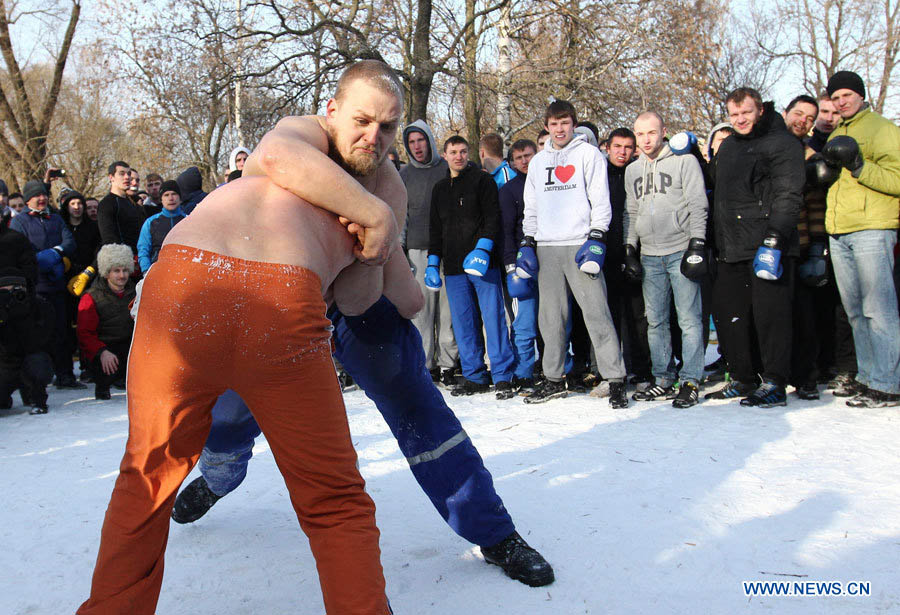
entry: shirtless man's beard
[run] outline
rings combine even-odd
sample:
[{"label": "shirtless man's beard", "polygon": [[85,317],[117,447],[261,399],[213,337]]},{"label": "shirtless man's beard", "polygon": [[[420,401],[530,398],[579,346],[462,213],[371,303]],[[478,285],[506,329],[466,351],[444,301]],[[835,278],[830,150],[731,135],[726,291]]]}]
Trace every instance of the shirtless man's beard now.
[{"label": "shirtless man's beard", "polygon": [[328,156],[342,168],[350,174],[358,178],[369,176],[380,166],[383,157],[381,153],[377,151],[377,146],[373,146],[376,150],[376,156],[371,156],[364,154],[360,154],[350,159],[345,158],[339,151],[337,146],[335,133],[332,127],[328,126],[326,130],[328,141]]}]

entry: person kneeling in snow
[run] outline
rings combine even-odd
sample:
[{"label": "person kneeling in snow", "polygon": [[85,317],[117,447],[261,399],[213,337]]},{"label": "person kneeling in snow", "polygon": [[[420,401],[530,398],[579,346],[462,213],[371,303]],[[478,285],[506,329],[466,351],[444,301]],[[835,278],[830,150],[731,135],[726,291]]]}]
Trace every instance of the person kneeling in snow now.
[{"label": "person kneeling in snow", "polygon": [[90,362],[95,379],[95,397],[99,400],[110,400],[110,384],[124,380],[127,367],[127,358],[134,328],[134,322],[129,312],[129,304],[135,297],[135,283],[130,277],[134,270],[134,263],[131,248],[123,244],[106,244],[100,251],[97,258],[100,275],[94,281],[90,289],[81,299],[78,307],[77,334],[80,346],[86,360]]}]

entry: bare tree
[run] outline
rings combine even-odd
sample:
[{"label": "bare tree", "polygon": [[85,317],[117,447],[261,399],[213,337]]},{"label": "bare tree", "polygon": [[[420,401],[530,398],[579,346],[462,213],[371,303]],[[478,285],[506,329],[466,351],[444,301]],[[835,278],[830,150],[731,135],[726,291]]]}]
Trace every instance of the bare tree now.
[{"label": "bare tree", "polygon": [[10,180],[14,186],[21,180],[42,175],[47,156],[47,139],[51,130],[67,60],[81,12],[80,0],[72,0],[66,23],[59,46],[53,55],[51,69],[44,79],[28,80],[27,68],[21,64],[15,53],[11,36],[11,28],[20,25],[20,21],[39,16],[55,21],[63,15],[54,7],[40,6],[34,10],[0,0],[0,49],[6,70],[0,85],[0,119],[3,123],[0,132],[0,160],[16,174]]},{"label": "bare tree", "polygon": [[870,102],[877,112],[882,113],[890,97],[900,49],[900,3],[896,0],[780,0],[776,5],[778,14],[757,16],[756,42],[769,59],[784,59],[789,68],[799,71],[805,87],[811,94],[823,91],[830,76],[839,70],[853,70],[863,75],[871,94]]}]

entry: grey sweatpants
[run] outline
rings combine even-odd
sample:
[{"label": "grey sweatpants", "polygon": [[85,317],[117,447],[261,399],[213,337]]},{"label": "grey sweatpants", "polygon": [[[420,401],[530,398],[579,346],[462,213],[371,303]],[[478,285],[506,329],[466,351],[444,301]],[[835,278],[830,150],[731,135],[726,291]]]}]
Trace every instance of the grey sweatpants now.
[{"label": "grey sweatpants", "polygon": [[537,255],[540,268],[538,274],[539,302],[538,319],[540,332],[545,344],[542,362],[545,377],[553,381],[561,381],[564,377],[564,363],[569,342],[566,331],[566,324],[570,317],[570,300],[573,296],[582,310],[585,323],[596,357],[598,371],[606,379],[613,382],[624,380],[626,373],[619,343],[608,306],[605,280],[602,274],[595,279],[580,271],[573,260],[580,246],[537,246]]},{"label": "grey sweatpants", "polygon": [[443,285],[438,293],[425,287],[424,278],[427,261],[427,250],[409,249],[408,256],[416,270],[415,277],[425,297],[425,307],[411,320],[421,335],[426,361],[426,367],[430,370],[437,366],[443,369],[453,368],[459,359],[458,350],[452,328],[449,305],[446,291]]}]

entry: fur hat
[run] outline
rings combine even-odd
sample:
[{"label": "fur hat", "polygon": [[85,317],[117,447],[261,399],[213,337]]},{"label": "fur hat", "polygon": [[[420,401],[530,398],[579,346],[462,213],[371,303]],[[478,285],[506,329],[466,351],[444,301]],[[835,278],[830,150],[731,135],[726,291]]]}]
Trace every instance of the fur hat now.
[{"label": "fur hat", "polygon": [[130,247],[124,244],[107,244],[102,247],[97,256],[98,268],[100,277],[106,278],[110,271],[116,267],[125,267],[130,273],[134,273],[134,256]]}]

